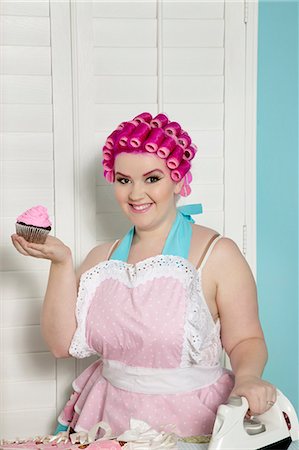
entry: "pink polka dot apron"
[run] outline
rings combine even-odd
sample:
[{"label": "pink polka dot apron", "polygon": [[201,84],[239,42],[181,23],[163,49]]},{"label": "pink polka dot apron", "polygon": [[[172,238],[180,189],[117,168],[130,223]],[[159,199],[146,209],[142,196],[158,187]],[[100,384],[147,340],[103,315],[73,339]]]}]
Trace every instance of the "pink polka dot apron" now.
[{"label": "pink polka dot apron", "polygon": [[83,274],[80,281],[76,310],[78,326],[72,340],[69,353],[78,359],[95,354],[99,354],[99,359],[82,372],[73,383],[74,392],[59,416],[58,432],[70,425],[76,431],[88,431],[99,421],[106,421],[117,436],[129,428],[130,418],[143,420],[157,430],[171,425],[179,436],[211,434],[218,406],[227,399],[233,386],[233,374],[220,366],[222,351],[219,319],[215,324],[202,292],[201,273],[206,257],[198,269],[187,259],[192,235],[191,215],[202,212],[201,205],[189,205],[177,209],[177,214],[161,254],[133,264],[127,263],[134,232],[133,226],[119,244],[109,260],[101,262]]}]

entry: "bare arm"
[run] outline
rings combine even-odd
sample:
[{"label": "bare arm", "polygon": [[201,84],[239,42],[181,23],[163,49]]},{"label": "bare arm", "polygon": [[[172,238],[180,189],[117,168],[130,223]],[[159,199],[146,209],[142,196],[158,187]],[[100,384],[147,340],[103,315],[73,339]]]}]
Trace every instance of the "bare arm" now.
[{"label": "bare arm", "polygon": [[42,334],[50,350],[56,358],[65,358],[70,356],[68,352],[72,338],[77,327],[75,312],[78,285],[81,274],[100,261],[105,259],[110,244],[105,244],[95,248],[90,252],[76,274],[74,270],[71,250],[58,239],[52,236],[48,236],[45,244],[30,244],[17,235],[13,235],[12,240],[14,245],[19,252],[26,256],[32,256],[38,258],[49,259],[51,264],[47,288],[43,305],[41,319]]},{"label": "bare arm", "polygon": [[267,401],[275,401],[276,397],[275,388],[268,382],[260,380],[267,360],[267,349],[258,315],[258,310],[256,286],[254,278],[249,266],[236,244],[230,239],[222,238],[215,247],[217,266],[217,290],[216,299],[221,322],[221,335],[223,346],[229,357],[235,377],[235,385],[231,395],[244,395],[248,400],[250,408],[252,414],[260,414],[272,406]]},{"label": "bare arm", "polygon": [[77,326],[75,315],[75,310],[77,294],[77,287],[76,278],[73,266],[72,256],[71,253],[66,260],[60,263],[52,262],[49,275],[48,283],[43,305],[41,317],[41,324],[43,336],[50,350],[54,356],[58,358],[70,356],[68,352],[69,347]]}]

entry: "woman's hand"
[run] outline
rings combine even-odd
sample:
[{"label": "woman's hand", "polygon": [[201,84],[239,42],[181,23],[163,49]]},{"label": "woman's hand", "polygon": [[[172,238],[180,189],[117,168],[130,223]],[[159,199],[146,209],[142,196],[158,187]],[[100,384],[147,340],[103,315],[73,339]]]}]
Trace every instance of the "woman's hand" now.
[{"label": "woman's hand", "polygon": [[276,388],[271,384],[255,376],[245,375],[235,377],[235,385],[230,395],[231,396],[244,396],[248,400],[249,406],[248,416],[258,415],[263,413],[268,410],[272,407],[276,400]]},{"label": "woman's hand", "polygon": [[11,237],[13,244],[17,251],[23,255],[28,256],[39,258],[47,259],[56,264],[62,264],[67,261],[71,258],[71,250],[61,241],[57,238],[52,236],[47,236],[46,240],[44,244],[29,243],[22,237],[14,233]]}]

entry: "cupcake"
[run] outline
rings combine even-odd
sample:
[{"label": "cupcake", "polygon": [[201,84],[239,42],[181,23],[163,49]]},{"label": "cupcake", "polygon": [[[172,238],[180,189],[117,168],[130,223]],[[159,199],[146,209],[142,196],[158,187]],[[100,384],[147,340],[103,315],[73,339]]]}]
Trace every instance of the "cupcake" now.
[{"label": "cupcake", "polygon": [[48,213],[46,208],[42,206],[38,205],[29,209],[17,217],[16,228],[16,233],[21,236],[27,241],[32,243],[36,243],[43,244],[45,241],[47,236],[51,229],[51,223],[49,219]]}]

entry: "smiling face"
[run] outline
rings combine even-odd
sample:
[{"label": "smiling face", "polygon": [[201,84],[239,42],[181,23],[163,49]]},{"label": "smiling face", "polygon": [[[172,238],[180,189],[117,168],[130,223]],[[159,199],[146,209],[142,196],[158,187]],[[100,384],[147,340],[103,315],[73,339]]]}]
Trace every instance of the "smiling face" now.
[{"label": "smiling face", "polygon": [[146,153],[120,153],[115,160],[115,180],[114,185],[115,195],[118,202],[123,211],[133,224],[143,229],[147,229],[157,225],[162,222],[175,212],[175,194],[179,194],[182,187],[183,181],[176,183],[170,178],[170,172],[163,159],[154,154]]}]

